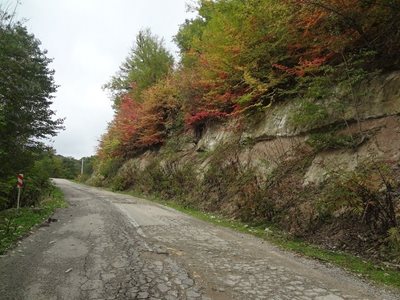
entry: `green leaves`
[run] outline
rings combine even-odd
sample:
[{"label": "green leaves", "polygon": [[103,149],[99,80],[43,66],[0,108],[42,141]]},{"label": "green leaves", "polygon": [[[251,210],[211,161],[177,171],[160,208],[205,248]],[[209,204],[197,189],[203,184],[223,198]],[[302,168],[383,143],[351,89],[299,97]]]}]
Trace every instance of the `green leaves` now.
[{"label": "green leaves", "polygon": [[130,93],[136,101],[141,101],[141,93],[147,88],[156,83],[167,75],[172,69],[174,61],[172,56],[163,45],[163,40],[152,34],[148,28],[139,32],[136,38],[135,44],[125,61],[121,66],[119,71],[104,87],[111,92],[114,103],[116,109],[120,104],[122,96]]},{"label": "green leaves", "polygon": [[[29,170],[33,165],[36,152],[41,151],[44,147],[40,140],[47,137],[56,135],[57,131],[61,129],[63,120],[54,118],[55,113],[51,108],[53,94],[57,88],[53,77],[54,71],[48,67],[52,59],[46,58],[46,51],[40,49],[40,41],[30,34],[20,22],[12,22],[12,16],[0,10],[0,167],[0,176],[1,196],[3,205],[10,196],[15,185],[15,175]],[[12,185],[9,178],[13,178]]]},{"label": "green leaves", "polygon": [[34,144],[36,139],[55,135],[57,130],[61,129],[62,120],[53,120],[54,112],[50,109],[52,94],[57,90],[53,78],[54,71],[50,70],[48,66],[51,61],[39,47],[40,43],[35,37],[27,32],[26,28],[19,23],[11,25],[0,24],[0,104],[1,110],[0,125],[0,138],[3,144],[14,147],[17,139],[18,147],[27,144]]}]

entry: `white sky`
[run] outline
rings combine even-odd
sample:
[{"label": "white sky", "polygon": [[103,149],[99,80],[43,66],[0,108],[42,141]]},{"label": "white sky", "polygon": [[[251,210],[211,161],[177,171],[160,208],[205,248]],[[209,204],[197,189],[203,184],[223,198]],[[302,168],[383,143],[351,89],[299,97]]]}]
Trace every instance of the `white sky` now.
[{"label": "white sky", "polygon": [[[149,27],[152,33],[164,38],[167,48],[176,55],[177,49],[171,38],[177,33],[179,25],[183,23],[186,18],[190,18],[191,14],[187,12],[186,5],[187,0],[21,0],[21,4],[17,10],[18,19],[28,19],[25,23],[29,31],[35,35],[42,43],[42,48],[48,50],[48,57],[54,58],[52,66],[55,70],[55,83],[60,86],[56,94],[52,108],[56,111],[58,117],[67,117],[64,123],[66,130],[59,133],[52,144],[58,154],[77,158],[93,155],[101,134],[105,132],[107,124],[112,119],[113,113],[107,93],[101,89],[102,85],[108,81],[128,54],[131,47],[139,30]],[[0,2],[10,3],[10,0],[0,0]]]}]

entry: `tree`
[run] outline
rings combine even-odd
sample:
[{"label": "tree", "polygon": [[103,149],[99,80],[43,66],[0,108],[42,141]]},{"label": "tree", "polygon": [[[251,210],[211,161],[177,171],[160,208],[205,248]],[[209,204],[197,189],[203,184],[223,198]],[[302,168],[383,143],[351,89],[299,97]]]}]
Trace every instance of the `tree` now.
[{"label": "tree", "polygon": [[209,1],[199,0],[198,17],[181,25],[180,29],[175,39],[183,54],[183,67],[185,74],[194,71],[198,80],[192,81],[204,93],[192,99],[186,99],[184,107],[187,113],[186,124],[192,126],[198,124],[202,125],[206,120],[236,115],[240,112],[272,104],[277,98],[277,91],[281,90],[285,82],[284,76],[275,73],[273,65],[276,61],[284,60],[287,56],[285,47],[290,43],[291,37],[288,28],[288,23],[293,13],[289,5],[283,1],[273,0],[229,0]]},{"label": "tree", "polygon": [[336,99],[341,101],[332,101],[332,105],[350,103],[358,107],[354,88],[369,75],[381,70],[397,69],[400,62],[398,52],[400,45],[400,0],[209,0],[197,0],[194,9],[197,13],[196,17],[183,23],[174,38],[181,52],[181,63],[170,72],[173,60],[163,46],[161,41],[147,30],[139,33],[134,47],[118,73],[106,86],[114,94],[115,116],[106,133],[101,140],[98,153],[99,161],[132,157],[145,150],[159,147],[172,136],[184,128],[192,128],[199,136],[207,124],[239,116],[252,118],[253,114],[265,111],[277,102],[296,101],[312,104],[301,107],[310,112],[313,121],[325,117],[320,107],[310,102],[321,99]]},{"label": "tree", "polygon": [[3,181],[7,177],[28,168],[33,165],[34,153],[37,149],[44,148],[41,140],[51,136],[55,136],[58,130],[62,129],[62,119],[54,119],[54,112],[50,107],[56,87],[53,76],[54,71],[49,68],[51,60],[46,57],[47,52],[40,49],[40,41],[27,31],[26,27],[19,22],[14,22],[13,17],[0,9],[0,142],[0,180]]},{"label": "tree", "polygon": [[139,32],[136,38],[135,44],[119,71],[104,87],[111,92],[115,108],[119,106],[123,96],[130,93],[136,101],[141,101],[141,95],[142,91],[156,83],[163,78],[169,73],[173,66],[174,61],[172,56],[164,46],[163,40],[152,34],[148,28]]}]

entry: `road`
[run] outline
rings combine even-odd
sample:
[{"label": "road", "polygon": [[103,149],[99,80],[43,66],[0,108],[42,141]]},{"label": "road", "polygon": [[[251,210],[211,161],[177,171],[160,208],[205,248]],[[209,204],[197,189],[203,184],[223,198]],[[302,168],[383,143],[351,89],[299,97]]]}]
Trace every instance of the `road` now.
[{"label": "road", "polygon": [[56,183],[64,192],[70,207],[57,211],[53,218],[59,220],[39,228],[21,242],[19,246],[0,258],[0,299],[189,299],[313,299],[317,300],[362,299],[400,299],[399,295],[371,286],[339,269],[280,250],[269,243],[255,237],[205,223],[168,208],[137,198],[80,185],[56,178]]}]

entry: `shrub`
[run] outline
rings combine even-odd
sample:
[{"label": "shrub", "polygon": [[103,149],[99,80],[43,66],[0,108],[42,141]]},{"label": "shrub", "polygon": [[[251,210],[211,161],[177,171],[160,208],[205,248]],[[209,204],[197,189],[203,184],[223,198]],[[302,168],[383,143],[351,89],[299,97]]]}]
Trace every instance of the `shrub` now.
[{"label": "shrub", "polygon": [[0,182],[0,210],[6,209],[7,208],[11,206],[11,203],[15,201],[16,197],[16,185],[17,181],[16,177],[8,177],[4,182]]},{"label": "shrub", "polygon": [[367,225],[371,230],[380,234],[386,235],[389,229],[397,226],[396,207],[398,205],[399,197],[394,191],[398,188],[394,175],[388,166],[384,164],[370,163],[359,164],[359,167],[354,171],[342,174],[338,173],[332,175],[327,183],[319,205],[321,215],[338,218],[343,217],[349,217],[360,223]]},{"label": "shrub", "polygon": [[325,150],[330,150],[355,148],[357,146],[357,142],[353,136],[349,135],[337,134],[334,132],[325,132],[323,133],[317,133],[311,134],[308,140],[307,139],[307,144],[314,148],[317,152]]},{"label": "shrub", "polygon": [[387,245],[390,257],[392,257],[395,262],[400,262],[400,228],[398,227],[393,227],[388,230],[386,241],[388,245]]}]

